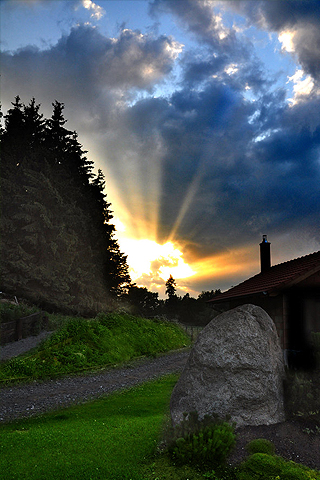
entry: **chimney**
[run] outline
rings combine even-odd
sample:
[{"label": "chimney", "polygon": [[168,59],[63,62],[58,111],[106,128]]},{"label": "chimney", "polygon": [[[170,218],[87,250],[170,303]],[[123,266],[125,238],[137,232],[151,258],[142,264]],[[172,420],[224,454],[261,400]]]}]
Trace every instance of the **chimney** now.
[{"label": "chimney", "polygon": [[262,241],[260,244],[260,253],[261,273],[262,273],[266,272],[271,266],[271,262],[270,245],[271,245],[267,240],[267,235],[263,235]]}]

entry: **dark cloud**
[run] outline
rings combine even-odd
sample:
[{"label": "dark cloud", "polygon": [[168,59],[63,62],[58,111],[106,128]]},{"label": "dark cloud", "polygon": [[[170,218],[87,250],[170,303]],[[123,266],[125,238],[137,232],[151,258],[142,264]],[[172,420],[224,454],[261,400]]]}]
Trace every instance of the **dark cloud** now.
[{"label": "dark cloud", "polygon": [[248,23],[252,23],[265,30],[280,33],[284,31],[291,31],[295,33],[292,41],[294,45],[294,52],[297,56],[298,60],[305,72],[310,74],[319,81],[320,69],[320,4],[319,0],[287,0],[285,1],[231,1],[226,3],[239,12],[246,16]]},{"label": "dark cloud", "polygon": [[221,7],[225,9],[232,9],[245,16],[248,25],[253,24],[266,31],[281,33],[285,31],[290,31],[294,33],[292,40],[294,47],[294,53],[305,72],[310,74],[319,81],[320,69],[320,0],[295,0],[277,1],[259,0],[255,1],[247,0],[230,0],[218,1],[209,3],[203,0],[188,0],[184,1],[166,0],[153,0],[150,7],[153,13],[165,11],[174,14],[189,31],[193,33],[199,42],[210,46],[220,52],[224,51],[245,58],[252,45],[243,38],[240,39],[232,29],[221,28],[221,23],[215,11],[215,7]]},{"label": "dark cloud", "polygon": [[232,1],[227,0],[226,3],[231,5],[240,12],[244,14],[248,22],[251,21],[263,28],[271,29],[276,31],[280,31],[284,28],[292,28],[299,23],[319,23],[320,19],[320,5],[318,0],[296,0],[276,1],[260,0],[253,2],[245,0],[241,1]]},{"label": "dark cloud", "polygon": [[124,97],[128,98],[130,91],[149,90],[169,73],[180,47],[169,37],[162,36],[155,38],[151,35],[142,35],[139,31],[123,30],[115,40],[104,36],[95,28],[88,26],[81,26],[72,29],[68,35],[64,35],[55,46],[43,51],[35,47],[28,47],[20,49],[13,53],[5,52],[1,53],[2,73],[2,83],[7,95],[23,94],[29,97],[33,96],[45,98],[49,95],[62,101],[67,100],[69,104],[80,102],[85,106],[92,102],[95,108],[103,97],[111,101],[111,97],[117,100]]},{"label": "dark cloud", "polygon": [[222,46],[225,49],[234,49],[236,45],[236,39],[234,31],[224,27],[221,21],[221,17],[216,13],[210,3],[199,0],[185,0],[181,1],[171,0],[154,0],[150,4],[150,12],[154,15],[165,12],[174,14],[189,31],[196,36],[196,38],[202,42],[220,50]]},{"label": "dark cloud", "polygon": [[221,250],[222,240],[225,247],[231,247],[235,241],[235,231],[244,243],[265,228],[278,234],[294,227],[299,222],[302,226],[319,221],[320,202],[319,189],[319,153],[320,149],[319,126],[297,123],[297,118],[306,120],[308,107],[300,105],[289,107],[283,90],[266,93],[262,88],[260,98],[255,102],[246,101],[239,89],[234,87],[238,83],[231,77],[228,85],[212,78],[202,89],[197,91],[186,88],[174,93],[168,101],[149,99],[138,102],[126,112],[126,121],[135,137],[143,143],[145,134],[161,138],[162,148],[160,153],[163,171],[162,180],[160,236],[162,240],[169,237],[178,218],[181,218],[175,234],[182,241],[189,242],[190,250],[198,255]]}]

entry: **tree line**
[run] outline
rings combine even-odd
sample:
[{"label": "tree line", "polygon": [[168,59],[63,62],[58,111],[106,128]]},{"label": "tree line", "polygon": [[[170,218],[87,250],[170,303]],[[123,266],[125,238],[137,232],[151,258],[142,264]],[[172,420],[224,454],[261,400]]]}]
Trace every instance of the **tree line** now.
[{"label": "tree line", "polygon": [[29,299],[45,308],[69,312],[85,314],[109,308],[116,297],[126,292],[131,282],[126,257],[120,250],[115,234],[115,226],[111,223],[112,213],[104,191],[105,181],[101,169],[96,176],[93,172],[93,163],[87,157],[77,138],[77,133],[66,128],[66,121],[63,114],[64,104],[56,101],[52,104],[53,110],[52,117],[46,120],[40,112],[40,107],[33,98],[28,105],[24,105],[18,95],[4,118],[4,125],[1,129],[1,218],[2,226],[1,247],[1,290]]},{"label": "tree line", "polygon": [[45,119],[34,97],[27,105],[22,103],[20,97],[16,96],[12,106],[3,117],[0,131],[1,159],[0,191],[1,195],[1,273],[0,290],[27,299],[47,310],[84,315],[91,315],[101,311],[112,310],[121,305],[136,314],[151,317],[162,315],[191,323],[202,323],[201,317],[206,300],[211,298],[218,291],[204,292],[195,300],[187,294],[182,298],[177,296],[175,280],[170,276],[166,284],[167,300],[159,300],[158,293],[150,292],[144,287],[139,287],[131,282],[126,256],[119,248],[110,204],[105,193],[105,182],[103,171],[93,174],[93,162],[86,157],[87,153],[79,142],[77,133],[66,128],[67,121],[64,117],[64,104],[55,100],[51,118]]},{"label": "tree line", "polygon": [[208,291],[202,291],[197,298],[191,297],[188,292],[183,296],[177,295],[177,286],[176,281],[171,274],[165,283],[165,292],[167,296],[166,300],[158,298],[158,293],[151,292],[146,288],[133,285],[129,289],[127,297],[132,312],[136,314],[152,318],[157,317],[163,317],[170,320],[174,320],[182,323],[186,325],[201,326],[205,325],[212,318],[213,313],[207,302],[212,299],[216,294],[222,293],[220,289]]}]

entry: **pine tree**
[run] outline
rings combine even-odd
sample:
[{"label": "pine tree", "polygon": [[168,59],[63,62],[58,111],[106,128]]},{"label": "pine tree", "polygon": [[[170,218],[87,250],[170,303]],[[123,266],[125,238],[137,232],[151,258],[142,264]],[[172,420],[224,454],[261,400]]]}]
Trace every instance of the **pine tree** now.
[{"label": "pine tree", "polygon": [[87,313],[97,311],[110,302],[110,294],[119,295],[128,289],[130,281],[125,255],[121,253],[115,235],[115,227],[111,224],[112,214],[104,192],[105,184],[103,173],[99,171],[97,177],[92,174],[92,163],[87,158],[78,140],[76,132],[71,132],[64,127],[66,121],[63,116],[64,105],[56,101],[53,105],[53,114],[50,120],[44,120],[33,98],[28,106],[23,105],[18,96],[5,117],[5,127],[1,135],[1,192],[2,226],[4,233],[1,240],[2,270],[1,288],[31,299],[51,308]]},{"label": "pine tree", "polygon": [[28,150],[34,150],[38,148],[44,143],[45,127],[45,122],[43,119],[43,114],[39,114],[40,105],[35,103],[34,97],[27,106],[24,106],[24,125],[23,129],[25,133],[25,142]]},{"label": "pine tree", "polygon": [[20,100],[20,96],[15,96],[15,102],[11,102],[13,108],[9,109],[6,116],[4,116],[5,120],[5,127],[4,138],[8,137],[15,138],[18,143],[20,142],[22,134],[23,134],[25,121],[24,120],[23,105]]},{"label": "pine tree", "polygon": [[169,299],[169,300],[176,296],[176,282],[174,278],[173,278],[171,274],[165,284],[166,288],[166,292],[164,292],[168,295]]}]

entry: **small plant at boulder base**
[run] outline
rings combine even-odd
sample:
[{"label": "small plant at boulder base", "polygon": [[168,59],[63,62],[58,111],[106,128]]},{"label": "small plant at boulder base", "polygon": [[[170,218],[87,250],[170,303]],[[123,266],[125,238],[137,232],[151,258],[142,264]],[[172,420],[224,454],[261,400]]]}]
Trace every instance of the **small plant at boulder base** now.
[{"label": "small plant at boulder base", "polygon": [[206,416],[201,421],[198,417],[197,411],[185,415],[183,420],[173,431],[173,439],[168,447],[168,452],[173,462],[178,465],[189,464],[195,465],[203,469],[214,466],[219,466],[223,465],[235,444],[235,439],[234,426],[225,421],[221,421],[214,417]]},{"label": "small plant at boulder base", "polygon": [[260,439],[255,439],[249,442],[245,447],[247,452],[251,455],[255,454],[256,453],[264,453],[270,455],[274,455],[275,453],[275,447],[273,443],[267,439],[259,438]]}]

